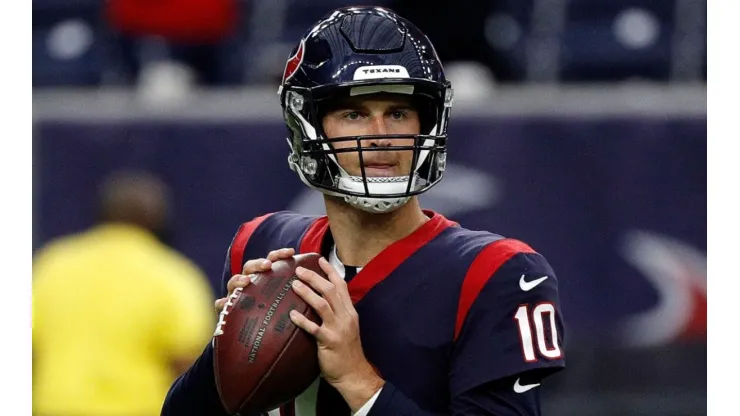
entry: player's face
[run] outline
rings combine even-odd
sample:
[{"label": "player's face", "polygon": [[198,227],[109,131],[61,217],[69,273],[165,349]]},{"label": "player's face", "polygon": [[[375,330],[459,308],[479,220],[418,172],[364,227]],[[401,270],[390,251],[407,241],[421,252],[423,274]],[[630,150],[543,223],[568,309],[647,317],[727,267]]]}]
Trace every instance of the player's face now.
[{"label": "player's face", "polygon": [[[407,97],[394,95],[351,97],[336,104],[322,119],[324,131],[328,139],[346,136],[371,135],[420,134],[420,122],[418,112]],[[371,151],[363,152],[363,158],[366,175],[370,177],[389,176],[404,176],[410,174],[413,157],[413,150],[403,151]],[[337,153],[338,162],[350,175],[361,176],[359,152]],[[415,140],[408,138],[390,138],[362,140],[362,148],[397,146],[412,146]],[[333,143],[335,149],[356,147],[356,141]]]}]

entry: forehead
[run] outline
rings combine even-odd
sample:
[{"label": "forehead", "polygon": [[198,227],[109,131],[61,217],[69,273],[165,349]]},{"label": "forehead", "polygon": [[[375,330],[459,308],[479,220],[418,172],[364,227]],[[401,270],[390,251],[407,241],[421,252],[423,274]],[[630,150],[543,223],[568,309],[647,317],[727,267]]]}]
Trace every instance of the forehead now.
[{"label": "forehead", "polygon": [[328,111],[344,108],[376,108],[399,107],[415,107],[414,101],[411,96],[402,94],[382,93],[340,97],[328,100],[325,104]]}]

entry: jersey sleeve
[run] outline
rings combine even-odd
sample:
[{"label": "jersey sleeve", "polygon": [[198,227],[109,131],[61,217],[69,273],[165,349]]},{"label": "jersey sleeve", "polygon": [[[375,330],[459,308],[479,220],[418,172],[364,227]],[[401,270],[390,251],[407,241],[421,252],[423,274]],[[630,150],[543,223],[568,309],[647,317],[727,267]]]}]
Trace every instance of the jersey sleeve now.
[{"label": "jersey sleeve", "polygon": [[473,388],[454,398],[451,403],[450,415],[455,416],[475,416],[479,415],[514,416],[541,416],[540,389],[535,388],[519,393],[512,388],[518,377],[514,376],[493,381]]},{"label": "jersey sleeve", "polygon": [[517,392],[524,392],[547,376],[563,368],[565,364],[563,343],[564,339],[564,326],[558,291],[558,280],[552,268],[543,256],[535,252],[527,245],[516,240],[503,239],[493,243],[482,250],[469,269],[462,287],[458,312],[450,379],[451,394],[455,397],[471,389],[493,381],[506,379],[513,380],[511,390]]},{"label": "jersey sleeve", "polygon": [[[228,282],[233,275],[240,274],[246,260],[245,255],[249,243],[252,236],[261,224],[269,217],[274,214],[270,213],[256,218],[241,225],[232,240],[224,266],[220,291],[220,297],[224,297],[228,295],[227,286]],[[260,254],[261,257],[267,256],[268,252],[266,251]]]},{"label": "jersey sleeve", "polygon": [[[450,416],[541,416],[540,389],[530,389],[525,392],[516,392],[511,388],[516,382],[517,377],[509,377],[486,383],[470,389],[452,399],[449,410],[443,414]],[[408,398],[390,382],[386,382],[372,404],[367,416],[399,415],[412,416],[438,416],[439,413],[423,410],[419,405]],[[359,412],[354,416],[360,416]]]}]

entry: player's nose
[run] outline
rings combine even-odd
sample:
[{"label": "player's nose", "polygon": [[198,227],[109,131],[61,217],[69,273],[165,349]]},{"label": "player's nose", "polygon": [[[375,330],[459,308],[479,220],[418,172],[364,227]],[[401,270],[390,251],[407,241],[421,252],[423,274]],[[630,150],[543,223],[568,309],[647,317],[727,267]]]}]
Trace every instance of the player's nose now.
[{"label": "player's nose", "polygon": [[[382,117],[373,117],[370,126],[370,130],[367,134],[374,135],[385,135],[389,134],[389,130],[386,124],[386,120]],[[375,138],[369,139],[365,142],[364,146],[375,147],[387,147],[391,145],[391,140],[387,137],[377,137]]]}]

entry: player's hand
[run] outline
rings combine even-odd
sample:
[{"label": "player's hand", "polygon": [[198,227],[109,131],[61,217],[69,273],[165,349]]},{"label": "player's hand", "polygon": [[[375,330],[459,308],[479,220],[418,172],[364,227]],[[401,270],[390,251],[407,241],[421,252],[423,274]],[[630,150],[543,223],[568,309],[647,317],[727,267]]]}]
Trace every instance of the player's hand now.
[{"label": "player's hand", "polygon": [[214,305],[217,313],[221,312],[229,296],[233,293],[235,289],[245,287],[251,282],[249,276],[252,274],[271,270],[272,263],[276,261],[291,258],[295,253],[294,248],[284,248],[269,252],[266,258],[255,259],[247,261],[244,265],[241,273],[231,277],[227,284],[227,296],[216,300]]},{"label": "player's hand", "polygon": [[376,373],[364,354],[361,343],[358,315],[351,300],[346,283],[326,259],[322,258],[318,261],[321,268],[328,275],[328,280],[310,270],[300,267],[295,270],[297,278],[293,284],[293,290],[301,296],[318,314],[322,320],[322,326],[318,325],[293,309],[290,314],[291,319],[295,324],[315,337],[318,345],[318,358],[323,378],[341,393],[352,410],[356,411],[382,387],[383,381]]}]

